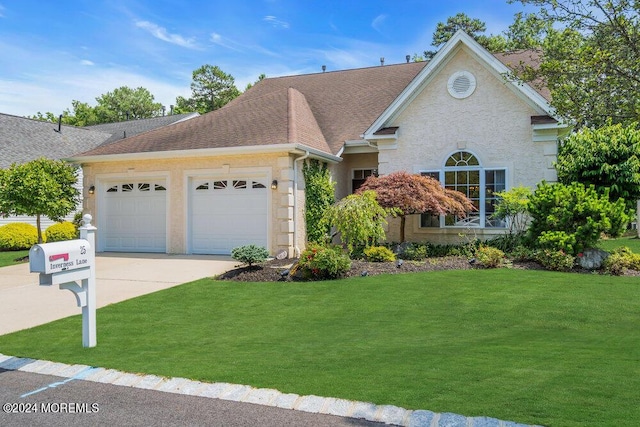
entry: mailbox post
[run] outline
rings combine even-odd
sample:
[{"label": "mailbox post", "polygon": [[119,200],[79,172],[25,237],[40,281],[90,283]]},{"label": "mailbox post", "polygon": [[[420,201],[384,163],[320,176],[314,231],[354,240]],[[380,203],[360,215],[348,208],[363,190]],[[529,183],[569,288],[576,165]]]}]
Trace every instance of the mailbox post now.
[{"label": "mailbox post", "polygon": [[[80,228],[80,239],[34,245],[29,252],[30,271],[39,273],[39,284],[42,286],[59,285],[59,289],[66,289],[74,293],[78,306],[82,308],[82,339],[84,347],[95,347],[97,343],[96,334],[96,290],[95,267],[95,234],[96,228],[90,224],[92,218],[89,214],[83,216],[83,224]],[[77,281],[81,282],[80,286]]]}]

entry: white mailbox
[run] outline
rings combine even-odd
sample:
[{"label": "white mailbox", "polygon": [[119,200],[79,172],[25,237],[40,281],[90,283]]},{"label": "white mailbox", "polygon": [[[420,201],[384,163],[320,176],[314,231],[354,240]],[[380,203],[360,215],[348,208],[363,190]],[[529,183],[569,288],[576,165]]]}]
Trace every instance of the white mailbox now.
[{"label": "white mailbox", "polygon": [[39,274],[39,285],[59,285],[60,289],[69,290],[75,295],[78,306],[82,308],[82,325],[83,347],[93,347],[97,345],[96,332],[96,288],[95,265],[95,228],[90,224],[91,216],[87,214],[83,216],[83,226],[79,227],[81,239],[34,245],[29,252],[30,272]]},{"label": "white mailbox", "polygon": [[34,245],[30,250],[29,255],[30,271],[33,273],[40,273],[40,285],[54,285],[87,278],[90,274],[89,269],[93,261],[91,258],[92,250],[91,245],[88,240],[82,239],[73,240]]}]

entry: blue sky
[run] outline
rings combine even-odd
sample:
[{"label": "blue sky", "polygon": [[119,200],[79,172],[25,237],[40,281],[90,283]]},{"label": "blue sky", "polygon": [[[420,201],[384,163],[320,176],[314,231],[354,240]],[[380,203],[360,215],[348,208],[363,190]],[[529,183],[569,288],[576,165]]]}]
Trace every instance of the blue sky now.
[{"label": "blue sky", "polygon": [[449,1],[413,0],[250,0],[202,1],[168,0],[71,0],[58,2],[37,0],[0,0],[0,112],[21,116],[50,111],[57,115],[70,106],[73,99],[95,105],[95,98],[118,87],[145,87],[165,106],[173,105],[177,95],[190,97],[191,71],[205,64],[216,65],[235,78],[237,87],[242,90],[262,73],[270,77],[318,72],[324,64],[328,71],[379,65],[380,57],[384,57],[386,64],[405,62],[405,56],[429,50],[436,24],[461,11],[487,23],[487,33],[497,34],[508,28],[516,12],[523,10],[521,3],[507,4],[507,0]]}]

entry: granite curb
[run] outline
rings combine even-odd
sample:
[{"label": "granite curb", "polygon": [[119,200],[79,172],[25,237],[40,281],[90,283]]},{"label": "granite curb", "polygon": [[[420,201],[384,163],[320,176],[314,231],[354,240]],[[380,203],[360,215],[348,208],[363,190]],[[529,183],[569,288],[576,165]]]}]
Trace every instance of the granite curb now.
[{"label": "granite curb", "polygon": [[8,356],[0,353],[0,369],[13,370],[50,375],[71,379],[97,382],[186,395],[218,399],[276,407],[313,413],[360,419],[392,425],[412,427],[539,427],[485,417],[470,417],[449,413],[437,413],[426,410],[411,410],[391,405],[378,405],[366,402],[351,401],[343,399],[310,395],[302,396],[271,389],[255,388],[250,386],[226,383],[207,383],[181,378],[167,378],[154,375],[136,374],[85,365],[71,365],[55,362]]}]

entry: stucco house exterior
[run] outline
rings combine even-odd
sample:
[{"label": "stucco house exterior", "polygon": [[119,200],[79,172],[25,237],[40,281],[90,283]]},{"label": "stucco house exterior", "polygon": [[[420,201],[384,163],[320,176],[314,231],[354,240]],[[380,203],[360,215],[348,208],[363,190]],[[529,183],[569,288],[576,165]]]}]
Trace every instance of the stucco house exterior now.
[{"label": "stucco house exterior", "polygon": [[[492,218],[496,192],[520,185],[533,187],[542,180],[554,181],[557,138],[569,130],[550,109],[548,93],[508,79],[509,66],[533,59],[528,52],[492,55],[463,32],[458,32],[430,61],[285,77],[267,78],[224,107],[194,119],[102,145],[70,158],[84,167],[84,211],[93,214],[99,227],[97,251],[132,251],[200,254],[227,254],[236,246],[253,243],[267,247],[271,254],[283,252],[295,257],[305,245],[303,161],[315,158],[330,165],[338,199],[352,193],[368,175],[401,171],[427,174],[471,197],[479,210],[466,218],[415,215],[407,219],[407,240],[445,242],[458,239],[461,231],[473,230],[474,235],[483,239],[504,231],[504,225]],[[397,226],[389,224],[388,240],[397,242]],[[93,185],[95,194],[87,193]]]}]

